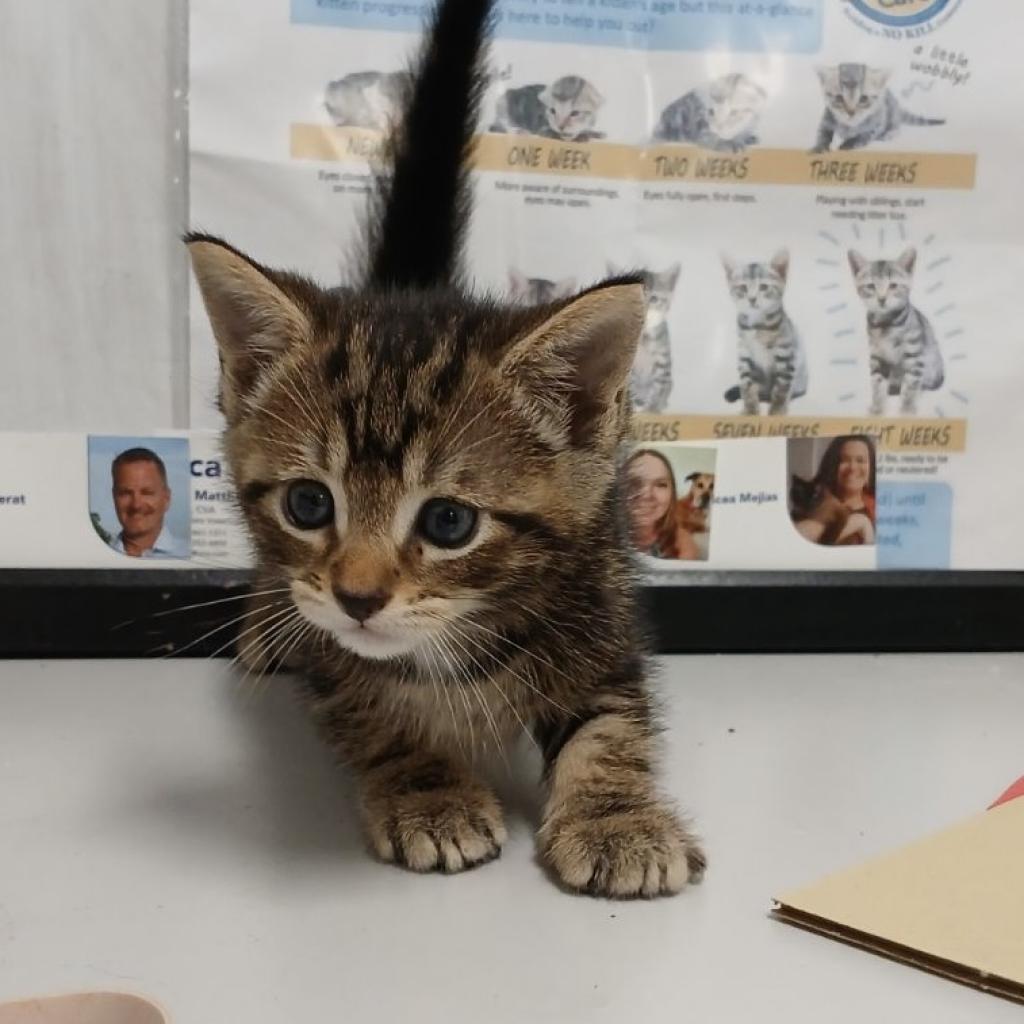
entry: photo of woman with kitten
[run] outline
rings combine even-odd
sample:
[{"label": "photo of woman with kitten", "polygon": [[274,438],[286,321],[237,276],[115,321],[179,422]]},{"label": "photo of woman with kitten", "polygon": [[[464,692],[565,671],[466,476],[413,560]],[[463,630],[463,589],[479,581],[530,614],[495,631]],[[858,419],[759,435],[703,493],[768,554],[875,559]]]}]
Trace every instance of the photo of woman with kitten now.
[{"label": "photo of woman with kitten", "polygon": [[[706,560],[709,554],[710,510],[713,491],[715,453],[713,449],[691,449],[657,450],[651,446],[634,450],[625,464],[626,497],[634,548],[641,554],[658,559],[685,561]],[[688,494],[681,495],[676,478],[688,481]]]},{"label": "photo of woman with kitten", "polygon": [[833,546],[875,544],[876,500],[876,461],[874,440],[867,435],[843,435],[831,439],[813,438],[791,439],[788,444],[788,464],[791,481],[789,500],[790,514],[796,530],[811,543]]}]

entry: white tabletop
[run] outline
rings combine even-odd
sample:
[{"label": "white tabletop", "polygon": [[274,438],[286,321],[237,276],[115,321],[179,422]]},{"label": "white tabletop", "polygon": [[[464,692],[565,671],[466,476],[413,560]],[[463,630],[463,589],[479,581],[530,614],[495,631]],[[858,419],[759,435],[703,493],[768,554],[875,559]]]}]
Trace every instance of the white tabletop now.
[{"label": "white tabletop", "polygon": [[672,658],[663,663],[668,741],[666,785],[696,817],[711,861],[706,883],[671,901],[614,904],[564,895],[546,879],[532,857],[536,764],[524,753],[516,781],[505,780],[511,835],[502,859],[468,875],[418,877],[373,862],[364,854],[344,781],[280,679],[254,694],[217,662],[0,662],[0,1000],[93,988],[152,996],[177,1024],[291,1024],[295,1022],[653,1022],[928,1022],[932,1024],[1020,1022],[1022,1008],[768,919],[771,896],[981,810],[1024,770],[1024,657],[935,657]]}]

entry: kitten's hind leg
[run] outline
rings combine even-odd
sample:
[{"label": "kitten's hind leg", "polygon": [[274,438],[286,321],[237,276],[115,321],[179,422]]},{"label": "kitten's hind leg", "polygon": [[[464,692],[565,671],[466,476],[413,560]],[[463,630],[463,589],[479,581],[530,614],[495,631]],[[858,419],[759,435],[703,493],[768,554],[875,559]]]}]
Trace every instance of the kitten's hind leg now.
[{"label": "kitten's hind leg", "polygon": [[653,897],[678,893],[687,883],[700,880],[706,863],[699,845],[672,808],[658,798],[652,771],[652,728],[647,696],[639,678],[627,685],[617,677],[614,690],[596,698],[578,717],[551,724],[541,731],[550,790],[539,834],[541,858],[568,889],[591,895],[616,898]]}]

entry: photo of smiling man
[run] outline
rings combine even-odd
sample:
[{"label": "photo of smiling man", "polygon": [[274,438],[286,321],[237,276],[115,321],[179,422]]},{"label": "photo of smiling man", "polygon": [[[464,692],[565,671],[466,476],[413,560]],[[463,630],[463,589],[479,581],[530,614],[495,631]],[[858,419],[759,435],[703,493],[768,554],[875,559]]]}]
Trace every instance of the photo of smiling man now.
[{"label": "photo of smiling man", "polygon": [[183,438],[93,438],[89,441],[90,479],[90,517],[97,535],[114,550],[131,558],[160,559],[184,559],[190,556],[189,470],[188,441]]}]

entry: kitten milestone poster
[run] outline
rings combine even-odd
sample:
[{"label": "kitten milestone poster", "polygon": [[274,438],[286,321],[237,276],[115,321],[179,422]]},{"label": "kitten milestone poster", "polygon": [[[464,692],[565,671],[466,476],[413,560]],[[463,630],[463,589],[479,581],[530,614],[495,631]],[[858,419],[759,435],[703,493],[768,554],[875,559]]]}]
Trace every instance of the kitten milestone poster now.
[{"label": "kitten milestone poster", "polygon": [[[1024,569],[1024,536],[1017,527],[1018,485],[1008,454],[1024,424],[1024,349],[1017,337],[1024,264],[1024,214],[1019,200],[1024,92],[1014,48],[1024,26],[1024,8],[957,0],[501,0],[473,159],[476,205],[468,247],[474,285],[527,305],[557,303],[610,273],[642,271],[648,311],[631,378],[635,445],[624,466],[636,546],[655,579],[670,582],[686,569]],[[429,0],[190,0],[190,219],[192,228],[222,235],[267,265],[291,268],[343,286],[390,127],[400,109]],[[215,450],[217,355],[202,304],[194,290],[191,305],[192,549],[230,563],[238,559]]]}]

